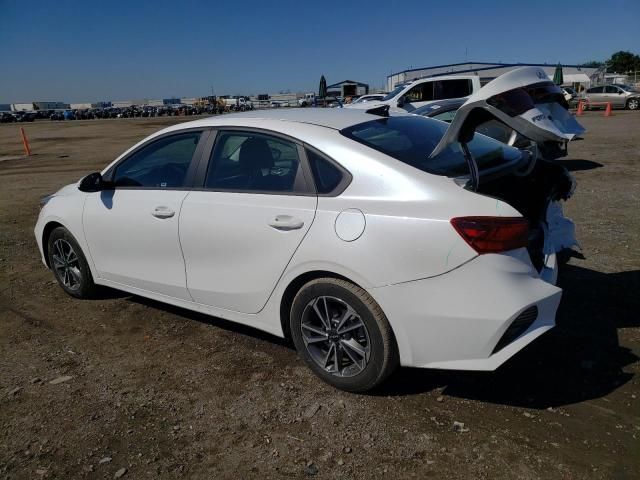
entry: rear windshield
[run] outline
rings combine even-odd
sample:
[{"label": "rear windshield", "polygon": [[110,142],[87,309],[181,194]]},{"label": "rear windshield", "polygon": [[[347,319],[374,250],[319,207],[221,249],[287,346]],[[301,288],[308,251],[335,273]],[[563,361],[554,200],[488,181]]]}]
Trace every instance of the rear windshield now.
[{"label": "rear windshield", "polygon": [[[455,177],[469,174],[469,169],[459,144],[452,144],[434,158],[428,158],[449,126],[447,123],[419,116],[398,116],[378,119],[363,123],[341,130],[344,136],[390,156],[423,171],[434,174]],[[478,165],[479,172],[503,168],[518,163],[522,157],[520,150],[479,134],[475,134],[473,139],[468,145]]]}]

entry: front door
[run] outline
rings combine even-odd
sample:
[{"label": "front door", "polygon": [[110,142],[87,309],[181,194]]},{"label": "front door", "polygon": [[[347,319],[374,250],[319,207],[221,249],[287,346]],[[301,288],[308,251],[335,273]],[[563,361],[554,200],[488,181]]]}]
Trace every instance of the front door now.
[{"label": "front door", "polygon": [[184,201],[180,218],[180,236],[187,272],[187,283],[190,294],[196,302],[229,310],[246,313],[257,313],[263,308],[290,260],[313,222],[317,201],[315,193],[309,192],[301,166],[302,149],[294,142],[275,136],[252,132],[222,130],[218,134],[203,184],[204,189],[191,192]]},{"label": "front door", "polygon": [[199,142],[204,135],[199,130],[166,136],[151,142],[129,155],[110,172],[104,175],[114,183],[114,189],[89,194],[86,201],[83,216],[85,234],[99,277],[123,285],[190,301],[186,285],[186,275],[178,235],[178,223],[182,203],[188,192],[189,172]]},{"label": "front door", "polygon": [[621,89],[616,86],[612,85],[605,86],[604,101],[610,102],[612,107],[624,107],[625,101],[625,97]]}]

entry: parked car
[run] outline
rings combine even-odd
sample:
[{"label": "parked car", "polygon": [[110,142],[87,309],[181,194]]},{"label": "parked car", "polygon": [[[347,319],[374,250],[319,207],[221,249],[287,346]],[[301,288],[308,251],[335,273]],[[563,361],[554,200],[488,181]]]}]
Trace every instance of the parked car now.
[{"label": "parked car", "polygon": [[15,116],[18,122],[32,122],[34,121],[36,117],[36,113],[34,112],[16,112]]},{"label": "parked car", "polygon": [[279,108],[288,106],[288,102],[272,100],[270,103],[270,107],[273,108]]},{"label": "parked car", "polygon": [[387,94],[367,94],[356,98],[352,100],[351,105],[369,102],[382,100],[386,95]]},{"label": "parked car", "polygon": [[373,105],[377,106],[388,105],[392,111],[411,111],[434,101],[455,98],[466,98],[481,88],[479,76],[473,75],[453,75],[446,76],[423,78],[399,85],[380,100],[371,102],[346,105],[345,108],[356,108],[368,109]]},{"label": "parked car", "polygon": [[632,86],[620,84],[611,84],[613,85],[598,86],[587,89],[582,97],[585,103],[583,104],[584,108],[605,108],[602,105],[592,106],[591,103],[598,102],[610,102],[613,108],[626,108],[630,110],[638,110],[640,107],[640,93]]},{"label": "parked car", "polygon": [[578,97],[578,93],[571,87],[561,87],[564,96],[566,101],[569,103]]},{"label": "parked car", "polygon": [[11,113],[6,112],[2,112],[0,115],[0,123],[13,123],[17,122],[17,120],[15,116]]},{"label": "parked car", "polygon": [[[210,117],[165,128],[133,146],[105,168],[44,198],[34,233],[43,259],[64,291],[75,298],[88,298],[100,284],[248,325],[277,335],[290,337],[303,360],[322,380],[347,391],[366,391],[378,385],[400,365],[446,369],[493,370],[553,326],[562,291],[556,285],[556,254],[567,237],[556,222],[547,222],[552,204],[572,193],[565,168],[473,132],[480,111],[497,116],[537,141],[544,138],[561,142],[572,137],[577,127],[560,114],[547,121],[528,121],[529,116],[555,109],[557,86],[540,86],[540,69],[530,67],[473,97],[471,111],[464,105],[451,125],[408,113],[389,116],[389,106],[367,111],[352,109],[292,109]],[[549,93],[542,105],[526,86],[532,85]],[[564,219],[554,208],[554,220]]]}]

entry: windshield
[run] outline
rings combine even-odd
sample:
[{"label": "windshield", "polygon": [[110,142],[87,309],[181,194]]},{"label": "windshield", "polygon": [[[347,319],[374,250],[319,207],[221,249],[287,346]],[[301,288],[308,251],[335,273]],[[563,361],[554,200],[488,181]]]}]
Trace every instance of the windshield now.
[{"label": "windshield", "polygon": [[381,99],[384,101],[390,100],[393,98],[404,89],[407,85],[408,84],[403,84],[398,86],[389,93],[384,97]]},{"label": "windshield", "polygon": [[628,92],[635,92],[637,91],[634,86],[623,84],[617,84],[614,86],[617,86]]},{"label": "windshield", "polygon": [[[469,169],[459,143],[452,144],[434,158],[428,158],[448,127],[447,123],[414,115],[383,118],[363,123],[341,130],[341,134],[349,138],[381,152],[425,172],[452,177],[468,175]],[[479,172],[497,169],[517,164],[522,157],[521,151],[480,134],[475,134],[473,139],[468,145],[478,166]]]}]

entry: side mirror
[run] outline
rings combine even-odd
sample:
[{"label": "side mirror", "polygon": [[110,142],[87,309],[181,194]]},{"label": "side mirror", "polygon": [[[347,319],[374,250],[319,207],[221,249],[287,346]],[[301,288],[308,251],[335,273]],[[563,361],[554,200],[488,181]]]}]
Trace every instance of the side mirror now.
[{"label": "side mirror", "polygon": [[105,183],[100,172],[95,172],[88,175],[81,180],[78,189],[83,192],[97,192],[105,189]]},{"label": "side mirror", "polygon": [[407,99],[404,95],[403,97],[400,97],[397,102],[397,107],[401,108],[402,107],[407,103]]}]

